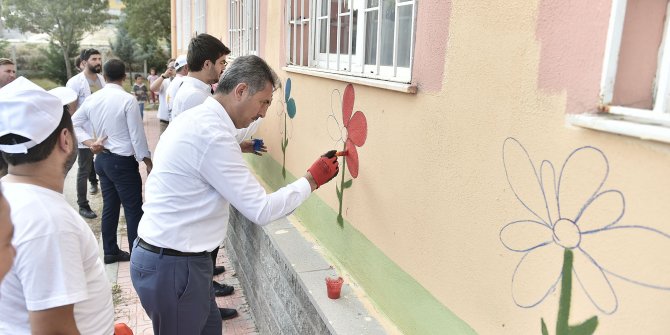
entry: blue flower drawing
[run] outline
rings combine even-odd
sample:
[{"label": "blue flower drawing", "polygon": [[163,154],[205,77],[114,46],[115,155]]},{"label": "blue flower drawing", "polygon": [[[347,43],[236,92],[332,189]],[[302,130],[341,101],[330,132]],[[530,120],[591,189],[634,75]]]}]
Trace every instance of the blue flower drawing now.
[{"label": "blue flower drawing", "polygon": [[[619,302],[611,281],[615,278],[646,287],[663,290],[670,290],[670,266],[666,255],[670,249],[670,235],[650,227],[622,223],[626,205],[623,193],[615,189],[608,189],[605,184],[609,173],[609,163],[604,153],[596,147],[586,146],[576,149],[568,156],[558,172],[550,161],[544,160],[537,167],[522,144],[514,138],[507,138],[503,145],[503,162],[508,183],[517,200],[528,210],[529,218],[508,223],[500,230],[499,237],[505,248],[522,255],[512,275],[512,298],[519,307],[529,308],[538,305],[554,291],[561,280],[566,281],[564,271],[568,272],[568,285],[563,287],[571,291],[571,276],[598,310],[606,314],[612,314],[618,309]],[[569,259],[573,267],[561,267]]]}]

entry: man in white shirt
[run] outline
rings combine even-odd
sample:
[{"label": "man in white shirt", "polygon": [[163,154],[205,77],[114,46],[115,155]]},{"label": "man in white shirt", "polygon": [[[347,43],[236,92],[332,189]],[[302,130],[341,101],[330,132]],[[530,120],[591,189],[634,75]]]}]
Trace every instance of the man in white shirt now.
[{"label": "man in white shirt", "polygon": [[151,91],[158,94],[159,100],[159,105],[157,115],[159,122],[160,135],[164,132],[169,123],[169,114],[168,105],[166,97],[167,90],[172,79],[175,75],[175,59],[170,59],[167,64],[167,68],[165,72],[159,76],[151,83],[150,88]]},{"label": "man in white shirt", "polygon": [[237,58],[224,74],[214,95],[198,106],[185,112],[170,125],[156,148],[154,169],[147,181],[145,211],[138,232],[139,240],[135,243],[131,259],[131,279],[143,306],[151,319],[155,334],[222,334],[222,325],[211,285],[212,263],[210,252],[219,246],[226,236],[230,205],[234,206],[249,219],[258,224],[264,225],[287,215],[308,198],[312,191],[336,176],[339,170],[334,150],[319,158],[308,170],[304,177],[271,194],[267,193],[246,165],[236,138],[237,130],[247,127],[255,120],[264,116],[271,103],[274,88],[279,84],[276,75],[264,61],[256,56],[244,56]]},{"label": "man in white shirt", "polygon": [[186,55],[179,55],[175,61],[175,69],[176,73],[174,78],[171,80],[166,92],[166,98],[168,109],[168,123],[173,120],[172,111],[174,104],[174,99],[178,90],[181,86],[183,82],[183,78],[188,75],[189,69]]},{"label": "man in white shirt", "polygon": [[[68,80],[66,86],[76,92],[78,97],[76,102],[70,105],[70,112],[74,113],[91,94],[102,88],[105,84],[104,78],[100,73],[102,69],[102,60],[100,52],[95,49],[87,49],[80,52],[81,66],[85,67],[83,71]],[[93,158],[94,154],[87,147],[80,143],[78,147],[78,154],[77,193],[77,200],[80,215],[86,218],[92,219],[97,217],[90,207],[87,197],[87,178],[91,184],[90,193],[94,194],[98,192],[98,183],[93,164]],[[91,132],[90,125],[85,125],[87,131]]]},{"label": "man in white shirt", "polygon": [[113,334],[113,309],[111,288],[98,253],[98,245],[95,237],[87,224],[68,203],[62,193],[66,173],[76,161],[77,145],[69,112],[62,106],[77,98],[74,92],[65,88],[60,100],[21,76],[0,90],[0,149],[9,166],[8,175],[2,179],[3,192],[11,207],[11,219],[15,223],[13,241],[17,251],[14,265],[0,286],[0,334]]},{"label": "man in white shirt", "polygon": [[[97,155],[95,162],[96,171],[100,177],[103,199],[102,236],[105,264],[130,260],[130,254],[120,249],[117,242],[117,230],[121,203],[123,205],[127,226],[128,245],[131,246],[137,235],[137,228],[142,215],[142,182],[138,167],[138,162],[145,162],[148,174],[153,167],[138,104],[133,95],[125,91],[121,85],[126,77],[124,62],[118,59],[111,59],[104,64],[104,75],[107,83],[103,89],[91,95],[72,117],[78,140]],[[86,131],[85,124],[92,124],[92,133]]]}]

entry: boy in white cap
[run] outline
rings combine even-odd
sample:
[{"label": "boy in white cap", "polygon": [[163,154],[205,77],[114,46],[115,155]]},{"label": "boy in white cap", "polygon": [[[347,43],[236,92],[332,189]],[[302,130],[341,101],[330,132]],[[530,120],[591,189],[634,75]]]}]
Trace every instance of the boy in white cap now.
[{"label": "boy in white cap", "polygon": [[0,334],[60,333],[67,334],[113,334],[113,309],[111,291],[102,262],[98,254],[98,244],[88,225],[68,203],[62,193],[66,173],[76,161],[77,143],[69,111],[63,106],[77,98],[75,93],[66,87],[47,92],[21,76],[0,90],[0,150],[9,167],[7,176],[2,179],[3,193],[12,208],[11,219],[15,224],[12,242],[17,250],[14,265],[0,286]]},{"label": "boy in white cap", "polygon": [[187,63],[187,59],[186,55],[181,55],[176,58],[174,65],[175,69],[175,77],[171,81],[167,89],[166,94],[166,98],[168,110],[168,123],[173,119],[172,111],[175,97],[177,92],[183,83],[184,77],[188,75],[189,67]]}]

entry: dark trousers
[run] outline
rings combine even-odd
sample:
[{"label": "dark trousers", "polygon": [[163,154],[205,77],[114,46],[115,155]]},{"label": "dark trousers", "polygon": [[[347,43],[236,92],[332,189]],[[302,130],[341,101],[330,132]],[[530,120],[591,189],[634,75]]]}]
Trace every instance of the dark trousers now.
[{"label": "dark trousers", "polygon": [[222,334],[222,323],[220,314],[216,304],[212,282],[212,263],[209,255],[185,257],[160,254],[143,249],[135,243],[131,256],[130,269],[131,280],[143,307],[152,321],[154,334],[161,335],[178,335],[183,334],[218,335]]},{"label": "dark trousers", "polygon": [[77,195],[77,202],[79,207],[88,207],[89,203],[87,199],[87,179],[92,184],[98,184],[94,167],[93,159],[94,155],[89,148],[78,149],[78,168],[76,185]]},{"label": "dark trousers", "polygon": [[121,156],[109,153],[99,153],[96,158],[95,167],[100,179],[100,184],[103,200],[103,208],[101,226],[104,255],[116,255],[119,251],[117,240],[117,230],[120,212],[120,206],[123,205],[127,226],[128,244],[130,248],[137,235],[137,230],[139,222],[143,214],[142,205],[142,182],[138,167],[138,163],[133,156]]}]

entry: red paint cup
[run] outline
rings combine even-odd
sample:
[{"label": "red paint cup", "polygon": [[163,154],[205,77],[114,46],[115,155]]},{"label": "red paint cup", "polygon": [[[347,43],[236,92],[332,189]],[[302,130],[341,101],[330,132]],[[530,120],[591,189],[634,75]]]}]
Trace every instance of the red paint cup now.
[{"label": "red paint cup", "polygon": [[333,278],[326,277],[327,294],[330,299],[338,299],[340,296],[342,286],[343,282],[343,277]]}]

